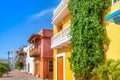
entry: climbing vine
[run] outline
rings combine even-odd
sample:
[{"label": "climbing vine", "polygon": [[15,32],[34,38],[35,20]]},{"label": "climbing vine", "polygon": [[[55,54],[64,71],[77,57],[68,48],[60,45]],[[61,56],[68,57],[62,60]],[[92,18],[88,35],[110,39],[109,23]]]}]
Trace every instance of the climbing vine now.
[{"label": "climbing vine", "polygon": [[71,40],[71,46],[72,54],[70,58],[69,59],[71,65],[71,69],[75,74],[75,78],[83,78],[87,80],[90,80],[91,72],[92,70],[100,64],[104,62],[104,51],[106,47],[104,46],[108,45],[107,42],[106,30],[105,26],[105,22],[104,20],[106,15],[110,9],[111,4],[111,0],[70,0],[68,5],[70,10],[71,16],[71,28],[70,32]]}]

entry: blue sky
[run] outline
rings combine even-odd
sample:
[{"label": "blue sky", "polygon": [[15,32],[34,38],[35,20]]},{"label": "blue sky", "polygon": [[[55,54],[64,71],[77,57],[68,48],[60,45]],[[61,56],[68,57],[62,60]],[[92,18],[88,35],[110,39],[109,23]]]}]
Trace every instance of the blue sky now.
[{"label": "blue sky", "polygon": [[8,51],[12,51],[12,49],[22,47],[24,45],[28,45],[28,43],[27,41],[31,34],[34,33],[38,33],[41,29],[45,28],[50,29],[52,29],[51,18],[52,20],[53,11],[60,2],[62,0],[0,0],[0,58],[7,58],[7,53]]}]

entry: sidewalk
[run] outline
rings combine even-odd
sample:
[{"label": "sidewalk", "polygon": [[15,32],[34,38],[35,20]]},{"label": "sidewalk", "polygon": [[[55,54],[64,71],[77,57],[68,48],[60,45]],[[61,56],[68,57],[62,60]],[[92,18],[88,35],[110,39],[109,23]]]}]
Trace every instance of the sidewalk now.
[{"label": "sidewalk", "polygon": [[31,75],[24,73],[21,72],[17,70],[12,70],[14,71],[9,72],[9,76],[7,75],[2,76],[4,77],[0,77],[0,80],[42,80],[39,78],[37,78],[32,75]]}]

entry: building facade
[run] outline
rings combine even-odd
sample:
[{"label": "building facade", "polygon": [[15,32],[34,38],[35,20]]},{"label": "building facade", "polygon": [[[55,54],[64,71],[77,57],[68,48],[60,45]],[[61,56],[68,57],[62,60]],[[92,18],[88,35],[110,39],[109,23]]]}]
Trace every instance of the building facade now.
[{"label": "building facade", "polygon": [[54,36],[51,39],[51,47],[53,50],[54,63],[54,67],[53,80],[73,80],[73,75],[71,70],[70,69],[70,64],[68,58],[69,58],[71,54],[70,45],[70,38],[69,34],[70,30],[70,25],[71,17],[68,7],[68,1],[70,0],[61,0],[61,2],[55,10],[53,14],[53,18],[52,22],[53,26],[53,32]]},{"label": "building facade", "polygon": [[44,29],[42,30],[37,34],[32,34],[28,40],[29,43],[33,45],[31,46],[30,51],[30,57],[34,57],[34,75],[42,79],[52,79],[53,77],[53,60],[52,49],[50,48],[51,44],[51,38],[53,34],[52,30]]},{"label": "building facade", "polygon": [[[53,25],[53,34],[54,34],[52,38],[51,39],[51,47],[53,50],[54,65],[53,80],[71,80],[75,79],[73,78],[73,74],[71,70],[70,69],[70,64],[68,58],[69,58],[71,54],[70,45],[70,36],[69,38],[70,26],[71,16],[68,8],[68,4],[69,0],[61,0],[61,2],[58,6],[53,13],[52,23]],[[112,21],[109,21],[108,24],[110,24],[106,26],[108,38],[110,39],[110,43],[108,51],[104,54],[106,54],[106,59],[120,59],[120,41],[119,43],[120,39],[120,24],[117,24]],[[112,13],[116,11],[116,10],[120,10],[120,0],[112,0],[111,12],[109,13]],[[117,18],[117,19],[119,18],[120,21],[120,17]]]},{"label": "building facade", "polygon": [[13,49],[12,52],[12,70],[16,69],[16,64],[17,56],[16,49]]},{"label": "building facade", "polygon": [[29,46],[23,48],[23,51],[26,52],[26,58],[25,71],[26,73],[34,75],[34,58],[30,57],[30,55],[29,54],[31,45],[27,45]]}]

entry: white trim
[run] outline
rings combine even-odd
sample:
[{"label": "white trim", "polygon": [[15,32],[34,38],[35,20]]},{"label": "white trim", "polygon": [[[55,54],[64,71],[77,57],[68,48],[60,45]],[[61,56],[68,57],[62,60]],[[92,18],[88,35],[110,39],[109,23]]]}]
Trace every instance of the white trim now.
[{"label": "white trim", "polygon": [[53,14],[54,16],[56,12],[63,3],[63,0],[62,0],[57,7],[53,12]]},{"label": "white trim", "polygon": [[64,77],[64,80],[66,80],[66,72],[65,74],[66,70],[65,66],[66,68],[65,61],[66,61],[65,58],[65,53],[60,53],[56,55],[56,80],[57,80],[57,58],[59,57],[63,57],[63,71],[64,75],[63,73]]},{"label": "white trim", "polygon": [[[70,37],[69,33],[70,31],[69,32],[65,32],[66,30],[70,30],[70,25],[71,24],[68,25],[58,33],[51,38],[51,47],[52,49],[56,49],[60,47],[67,45],[65,44],[69,42],[70,44]],[[64,36],[61,34],[65,33],[68,34]],[[57,37],[60,36],[60,38],[58,39],[55,38]]]},{"label": "white trim", "polygon": [[112,6],[114,4],[114,0],[112,0]]},{"label": "white trim", "polygon": [[[53,19],[52,24],[55,24],[56,20],[59,19],[58,17],[68,8],[68,4],[57,15],[53,15],[54,17],[52,18]],[[64,15],[61,16],[66,16],[68,13],[67,14],[65,12]],[[60,18],[61,20],[62,18]],[[66,15],[65,14],[66,14]],[[57,24],[57,23],[56,24]]]},{"label": "white trim", "polygon": [[112,0],[112,6],[114,4],[114,0]]},{"label": "white trim", "polygon": [[115,0],[112,0],[112,5],[113,5],[118,2],[120,1],[120,0],[117,0],[115,3]]},{"label": "white trim", "polygon": [[69,26],[70,28],[70,24],[69,24],[59,32],[51,38],[52,40],[55,36],[56,38],[56,35],[57,35],[61,32],[68,28]]},{"label": "white trim", "polygon": [[74,75],[75,73],[73,71],[72,75],[72,79],[75,80],[76,80]]}]

